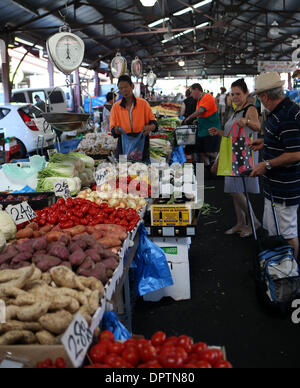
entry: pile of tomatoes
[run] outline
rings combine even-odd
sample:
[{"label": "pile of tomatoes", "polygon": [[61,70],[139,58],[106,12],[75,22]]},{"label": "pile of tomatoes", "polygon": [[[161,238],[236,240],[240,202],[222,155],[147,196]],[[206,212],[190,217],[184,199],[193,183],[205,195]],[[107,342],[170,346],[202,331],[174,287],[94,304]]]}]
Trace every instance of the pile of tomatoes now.
[{"label": "pile of tomatoes", "polygon": [[69,229],[79,225],[90,226],[95,226],[99,224],[113,224],[125,227],[128,231],[132,231],[140,220],[138,213],[132,209],[117,209],[110,207],[105,203],[98,205],[90,201],[80,198],[73,199],[69,198],[65,201],[64,199],[60,198],[57,203],[40,211],[36,211],[37,217],[34,221],[41,227],[49,224],[54,226],[59,225],[61,229]]},{"label": "pile of tomatoes", "polygon": [[50,359],[48,359],[43,362],[38,362],[36,366],[37,369],[66,369],[67,367],[67,365],[64,359],[62,358],[57,358],[53,364],[53,361]]},{"label": "pile of tomatoes", "polygon": [[194,344],[192,339],[186,335],[178,337],[167,337],[164,332],[158,332],[154,334],[151,340],[143,339],[129,339],[124,343],[116,342],[112,333],[108,331],[105,331],[100,334],[99,342],[90,349],[89,354],[89,358],[93,364],[85,368],[200,368],[204,369],[215,368],[232,368],[232,365],[224,359],[224,355],[220,349],[209,348],[206,343],[201,342]]}]

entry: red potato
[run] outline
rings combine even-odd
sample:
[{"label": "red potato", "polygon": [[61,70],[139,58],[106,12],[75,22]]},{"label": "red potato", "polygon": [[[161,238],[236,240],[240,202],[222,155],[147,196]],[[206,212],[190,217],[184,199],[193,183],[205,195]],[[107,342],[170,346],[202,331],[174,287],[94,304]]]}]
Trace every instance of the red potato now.
[{"label": "red potato", "polygon": [[32,253],[30,252],[23,252],[21,253],[20,253],[12,259],[11,263],[13,264],[17,264],[21,262],[30,260],[32,257]]},{"label": "red potato", "polygon": [[3,253],[8,255],[11,257],[9,258],[14,258],[19,252],[13,245],[9,245],[11,246],[6,247],[5,251]]},{"label": "red potato", "polygon": [[87,247],[89,247],[91,248],[96,245],[96,241],[95,240],[92,236],[87,233],[83,233],[85,234],[75,236],[73,239],[73,241],[85,241],[87,245]]},{"label": "red potato", "polygon": [[105,249],[100,243],[98,243],[92,248],[97,251],[97,252],[102,258],[103,252],[104,254]]},{"label": "red potato", "polygon": [[96,225],[94,230],[104,232],[107,234],[107,233],[112,234],[119,232],[120,233],[126,233],[126,228],[123,227],[118,225],[104,224],[100,224],[102,225]]},{"label": "red potato", "polygon": [[69,249],[70,254],[72,254],[77,251],[79,250],[83,250],[82,249],[78,243],[79,242],[71,242],[71,244],[70,244],[68,249]]},{"label": "red potato", "polygon": [[81,274],[80,271],[85,270],[92,270],[95,266],[95,264],[92,259],[88,257],[84,261],[81,265],[78,271],[79,274]]},{"label": "red potato", "polygon": [[95,227],[91,226],[87,226],[86,229],[87,233],[92,234],[96,231]]},{"label": "red potato", "polygon": [[6,264],[11,261],[11,256],[8,254],[3,254],[1,255],[0,256],[0,265]]},{"label": "red potato", "polygon": [[112,256],[111,258],[104,260],[101,262],[105,267],[108,271],[109,270],[115,271],[115,270],[119,265],[119,264]]},{"label": "red potato", "polygon": [[24,241],[22,244],[16,245],[16,249],[20,252],[31,252],[32,254],[33,250],[32,245],[33,244],[33,240],[26,240],[28,241]]},{"label": "red potato", "polygon": [[81,249],[76,251],[69,257],[69,261],[72,265],[73,266],[79,267],[84,261],[86,257],[86,256],[83,250],[82,251]]},{"label": "red potato", "polygon": [[65,261],[69,260],[70,254],[69,255],[69,250],[63,245],[60,243],[56,243],[58,244],[53,244],[49,250],[48,248],[48,252],[50,256],[56,257],[64,261]]},{"label": "red potato", "polygon": [[30,228],[26,227],[25,229],[22,229],[17,232],[16,237],[18,239],[28,238],[32,238],[33,236],[33,230]]},{"label": "red potato", "polygon": [[72,267],[71,263],[66,261],[64,261],[59,265],[62,266],[69,268],[67,269],[73,270]]},{"label": "red potato", "polygon": [[41,270],[42,272],[46,272],[50,270],[52,268],[61,264],[61,260],[56,257],[53,257],[49,255],[42,255],[38,257],[37,258],[37,265],[36,263],[37,268]]},{"label": "red potato", "polygon": [[66,246],[68,246],[71,242],[71,237],[67,234],[63,234],[58,241],[60,243]]},{"label": "red potato", "polygon": [[105,249],[102,256],[103,260],[108,259],[112,257],[117,261],[119,262],[120,260],[119,256],[116,255],[118,254],[113,254],[111,250],[109,249]]},{"label": "red potato", "polygon": [[107,275],[105,266],[100,263],[99,263],[95,265],[93,269],[80,269],[78,272],[79,275],[89,277],[94,277],[101,281],[105,286],[106,283],[108,278]]},{"label": "red potato", "polygon": [[25,239],[21,239],[16,241],[17,245],[21,245],[22,244],[26,241],[29,241],[29,238],[23,238]]},{"label": "red potato", "polygon": [[39,251],[48,249],[47,248],[47,238],[45,237],[41,237],[37,239],[35,239],[32,243],[32,247],[34,251]]},{"label": "red potato", "polygon": [[72,243],[70,244],[76,244],[80,248],[84,250],[87,249],[88,245],[87,242],[82,239],[78,238],[81,236],[74,236],[76,237],[72,239]]},{"label": "red potato", "polygon": [[32,265],[33,264],[27,261],[22,261],[24,262],[21,262],[14,264],[10,266],[10,269],[14,269],[16,270],[21,268],[28,267]]},{"label": "red potato", "polygon": [[100,262],[101,260],[100,254],[98,253],[96,249],[89,249],[85,251],[85,256],[88,257],[89,257],[96,263]]}]

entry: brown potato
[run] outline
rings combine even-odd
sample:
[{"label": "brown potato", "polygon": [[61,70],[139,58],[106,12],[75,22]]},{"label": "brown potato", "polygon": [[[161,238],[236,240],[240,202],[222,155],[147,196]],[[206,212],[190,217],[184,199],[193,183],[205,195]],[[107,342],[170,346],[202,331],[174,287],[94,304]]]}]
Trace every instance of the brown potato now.
[{"label": "brown potato", "polygon": [[72,322],[73,318],[72,314],[64,310],[55,313],[51,313],[43,315],[39,320],[39,322],[43,327],[43,328],[52,333],[58,335],[63,334]]}]

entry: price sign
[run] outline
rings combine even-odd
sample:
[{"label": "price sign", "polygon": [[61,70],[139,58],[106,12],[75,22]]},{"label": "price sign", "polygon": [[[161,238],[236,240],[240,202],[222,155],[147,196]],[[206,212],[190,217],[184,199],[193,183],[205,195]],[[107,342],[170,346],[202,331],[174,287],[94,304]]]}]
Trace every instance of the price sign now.
[{"label": "price sign", "polygon": [[107,169],[103,168],[98,170],[97,170],[95,174],[95,179],[97,186],[101,186],[107,182],[109,178],[109,171]]},{"label": "price sign", "polygon": [[61,341],[71,361],[75,368],[80,368],[85,358],[87,352],[92,342],[93,338],[93,334],[88,325],[86,321],[80,313],[78,313],[71,324],[68,329],[63,336]]},{"label": "price sign", "polygon": [[6,212],[11,216],[16,225],[19,225],[26,222],[30,221],[38,216],[36,214],[26,201],[22,203],[14,206],[10,205],[6,208]]},{"label": "price sign", "polygon": [[62,181],[54,183],[54,191],[56,196],[58,197],[62,197],[65,199],[67,199],[71,197],[71,195],[69,187],[67,181]]}]

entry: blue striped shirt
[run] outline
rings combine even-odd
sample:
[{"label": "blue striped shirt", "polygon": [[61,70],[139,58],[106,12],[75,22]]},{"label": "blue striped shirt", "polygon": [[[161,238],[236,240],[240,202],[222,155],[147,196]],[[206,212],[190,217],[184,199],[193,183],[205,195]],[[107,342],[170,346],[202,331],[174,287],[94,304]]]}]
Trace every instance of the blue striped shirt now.
[{"label": "blue striped shirt", "polygon": [[[265,145],[263,155],[264,160],[271,160],[276,158],[285,153],[289,153],[300,152],[300,107],[294,103],[287,97],[268,115],[264,137]],[[270,189],[271,189],[275,202],[280,203],[286,202],[287,206],[300,205],[300,162],[292,165],[275,168],[267,173],[268,180],[264,176],[264,187],[265,197],[270,199]]]}]

